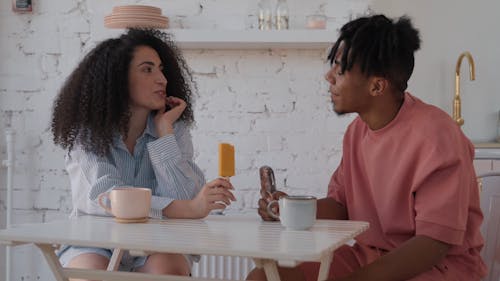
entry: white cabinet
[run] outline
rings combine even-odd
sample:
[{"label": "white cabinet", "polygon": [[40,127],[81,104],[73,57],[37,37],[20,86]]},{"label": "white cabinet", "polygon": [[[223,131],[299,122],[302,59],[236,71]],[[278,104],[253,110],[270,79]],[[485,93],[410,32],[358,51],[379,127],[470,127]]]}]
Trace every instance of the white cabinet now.
[{"label": "white cabinet", "polygon": [[476,145],[476,158],[474,161],[474,166],[478,177],[481,177],[480,182],[480,203],[484,218],[481,228],[481,232],[485,240],[485,245],[480,253],[488,267],[488,275],[482,281],[500,281],[500,158],[496,156],[500,153],[500,149],[490,147],[478,148]]},{"label": "white cabinet", "polygon": [[475,155],[474,166],[476,171],[476,175],[478,176],[494,172],[500,172],[500,143],[475,143]]},{"label": "white cabinet", "polygon": [[492,163],[492,170],[495,171],[500,171],[500,160],[493,160]]},{"label": "white cabinet", "polygon": [[482,280],[485,281],[497,281],[500,277],[500,174],[496,176],[488,176],[481,178],[482,186],[480,196],[481,209],[483,213],[484,219],[481,228],[481,232],[485,241],[485,245],[481,252],[481,255],[488,268],[488,276]]},{"label": "white cabinet", "polygon": [[500,160],[492,159],[475,159],[474,161],[474,165],[477,177],[478,176],[479,176],[494,172],[500,172]]}]

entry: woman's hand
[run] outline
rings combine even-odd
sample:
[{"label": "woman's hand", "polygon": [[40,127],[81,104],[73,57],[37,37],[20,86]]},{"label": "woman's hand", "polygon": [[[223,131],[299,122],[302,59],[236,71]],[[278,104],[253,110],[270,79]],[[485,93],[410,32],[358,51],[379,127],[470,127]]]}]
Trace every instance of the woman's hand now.
[{"label": "woman's hand", "polygon": [[173,125],[178,119],[180,117],[187,106],[186,102],[180,98],[169,96],[171,97],[166,97],[166,103],[171,109],[167,111],[165,107],[158,111],[154,118],[155,128],[160,138],[168,134],[173,134]]},{"label": "woman's hand", "polygon": [[[261,197],[258,202],[258,213],[264,221],[274,221],[278,220],[272,217],[271,217],[267,211],[267,204],[273,200],[279,200],[280,197],[284,196],[288,195],[287,194],[281,191],[276,191],[271,194],[271,193],[263,191],[261,191]],[[278,206],[276,205],[272,207],[274,213],[279,213]]]},{"label": "woman's hand", "polygon": [[194,218],[202,218],[207,216],[212,210],[221,209],[225,209],[227,205],[231,205],[231,201],[236,201],[236,198],[230,190],[234,189],[231,183],[225,179],[219,178],[204,185],[201,190],[194,199],[190,201],[190,207]]}]

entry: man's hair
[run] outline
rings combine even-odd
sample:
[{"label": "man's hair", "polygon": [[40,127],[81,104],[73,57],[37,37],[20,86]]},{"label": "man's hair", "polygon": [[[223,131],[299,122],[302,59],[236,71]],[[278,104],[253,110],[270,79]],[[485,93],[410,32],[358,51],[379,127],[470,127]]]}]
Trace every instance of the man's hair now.
[{"label": "man's hair", "polygon": [[341,28],[339,37],[329,53],[328,59],[333,64],[337,56],[339,49],[342,51],[340,62],[341,72],[350,71],[355,64],[358,64],[363,74],[367,76],[375,75],[384,77],[390,81],[397,90],[404,92],[407,87],[407,83],[413,71],[414,65],[414,52],[420,48],[420,41],[419,32],[412,25],[411,21],[408,17],[404,16],[400,18],[395,22],[383,15],[376,15],[372,16],[359,18],[347,23]]},{"label": "man's hair", "polygon": [[102,156],[108,153],[116,134],[127,135],[129,129],[130,111],[129,104],[130,100],[129,87],[129,68],[135,49],[140,46],[149,46],[157,52],[161,61],[164,66],[162,71],[168,82],[166,88],[167,95],[181,98],[186,101],[187,106],[180,118],[188,124],[193,123],[192,98],[191,85],[195,85],[185,61],[169,35],[158,30],[148,29],[130,29],[118,38],[104,40],[88,53],[66,80],[54,102],[51,126],[53,137],[55,143],[70,151],[75,144],[80,144],[85,151],[89,151]]}]

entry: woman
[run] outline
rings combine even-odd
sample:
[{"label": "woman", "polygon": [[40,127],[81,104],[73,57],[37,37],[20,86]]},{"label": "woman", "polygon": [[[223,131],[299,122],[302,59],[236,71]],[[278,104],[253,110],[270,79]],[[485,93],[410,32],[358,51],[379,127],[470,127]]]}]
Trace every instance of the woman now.
[{"label": "woman", "polygon": [[[98,195],[119,186],[129,186],[146,187],[152,189],[151,216],[159,218],[203,218],[213,209],[222,209],[236,199],[231,192],[232,185],[224,179],[217,179],[206,184],[202,172],[193,161],[193,150],[189,127],[194,120],[191,103],[192,93],[188,83],[193,81],[184,60],[168,35],[157,30],[131,29],[117,39],[109,39],[97,45],[82,61],[68,78],[55,101],[52,122],[52,131],[55,143],[68,150],[66,166],[71,182],[74,210],[72,216],[81,214],[104,215],[103,211],[96,202]],[[121,269],[158,274],[189,275],[192,257],[176,254],[154,254],[147,257],[137,257],[123,256]],[[113,249],[105,249],[64,246],[58,253],[63,266],[79,268],[106,269]]]}]

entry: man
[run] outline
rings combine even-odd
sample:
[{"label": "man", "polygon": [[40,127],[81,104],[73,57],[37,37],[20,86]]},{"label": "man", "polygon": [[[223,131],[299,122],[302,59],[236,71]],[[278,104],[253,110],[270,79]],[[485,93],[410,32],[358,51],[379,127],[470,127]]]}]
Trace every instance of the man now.
[{"label": "man", "polygon": [[[420,48],[419,34],[406,16],[394,21],[381,15],[355,19],[343,26],[329,56],[332,67],[326,75],[335,112],[339,114],[356,112],[359,116],[350,124],[344,136],[342,161],[330,180],[327,197],[318,200],[318,219],[344,219],[369,221],[370,229],[356,238],[356,242],[352,247],[345,245],[336,251],[331,265],[330,280],[465,280],[478,280],[485,275],[486,268],[479,254],[483,243],[479,228],[482,221],[477,183],[472,161],[474,149],[471,143],[447,114],[436,107],[426,104],[405,91],[414,66],[414,52]],[[317,280],[319,264],[307,262],[293,268],[278,268],[283,280]],[[264,220],[272,220],[265,209],[270,197],[259,200],[259,213]],[[264,272],[258,268],[249,274],[248,279],[265,280]],[[273,194],[274,199],[281,194]]]}]

